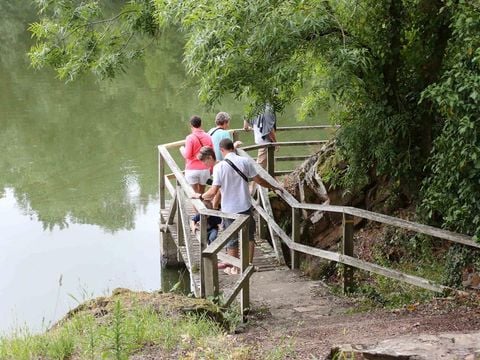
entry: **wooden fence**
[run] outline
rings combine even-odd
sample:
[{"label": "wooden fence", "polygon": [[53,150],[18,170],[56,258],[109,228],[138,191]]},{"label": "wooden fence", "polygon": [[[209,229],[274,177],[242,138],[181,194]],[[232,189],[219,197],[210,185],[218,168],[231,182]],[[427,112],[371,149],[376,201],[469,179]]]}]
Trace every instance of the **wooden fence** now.
[{"label": "wooden fence", "polygon": [[[177,217],[175,245],[183,251],[183,257],[190,272],[197,296],[216,296],[220,293],[217,264],[219,258],[241,268],[241,276],[225,300],[226,307],[241,293],[240,304],[242,314],[249,308],[249,280],[254,270],[253,265],[248,263],[248,241],[247,236],[248,217],[244,215],[230,214],[206,209],[202,201],[192,198],[193,191],[184,178],[183,172],[175,162],[169,151],[183,145],[184,140],[158,146],[159,156],[159,188],[161,209],[166,209],[166,188],[170,194],[171,200],[169,204],[168,216],[161,216],[161,232],[166,235]],[[276,191],[277,195],[283,199],[290,207],[292,216],[290,236],[275,222],[266,189],[259,189],[257,199],[254,203],[254,208],[264,221],[272,239],[278,262],[282,264],[283,258],[281,242],[287,245],[291,253],[291,268],[299,268],[298,253],[304,253],[339,263],[344,265],[343,287],[346,292],[353,286],[353,269],[360,269],[394,279],[436,292],[443,292],[446,287],[423,278],[407,274],[353,257],[354,249],[354,217],[360,218],[408,230],[480,249],[480,244],[473,241],[471,237],[425,225],[365,210],[346,206],[324,205],[298,202],[292,195],[285,191]],[[302,214],[306,210],[342,214],[343,241],[340,253],[325,250],[301,244],[299,226]],[[274,177],[289,171],[276,171],[276,161],[295,161],[304,159],[307,155],[298,155],[275,157],[275,146],[287,147],[325,144],[327,140],[306,141],[291,141],[249,146],[237,150],[239,155],[248,157],[247,151],[255,150],[261,147],[267,147],[268,166],[266,171],[255,163],[257,173],[271,183],[280,187]],[[235,219],[232,225],[220,235],[214,242],[207,246],[206,215]],[[188,202],[200,213],[200,237],[188,236],[188,218],[186,208]],[[221,252],[228,240],[238,234],[240,241],[240,259],[233,258]],[[279,131],[306,130],[333,128],[329,126],[297,126],[276,129]],[[198,280],[195,275],[194,243],[200,243]],[[232,130],[235,139],[242,130]],[[173,173],[165,174],[167,165]],[[175,181],[176,185],[171,184],[171,180]]]}]

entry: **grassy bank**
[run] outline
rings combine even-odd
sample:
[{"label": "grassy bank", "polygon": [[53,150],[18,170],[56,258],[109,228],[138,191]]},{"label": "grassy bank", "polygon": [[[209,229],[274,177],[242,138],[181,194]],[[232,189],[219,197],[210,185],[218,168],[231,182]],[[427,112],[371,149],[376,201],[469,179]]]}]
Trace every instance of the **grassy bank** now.
[{"label": "grassy bank", "polygon": [[65,319],[43,334],[33,334],[25,330],[20,330],[6,338],[0,339],[0,359],[113,359],[120,360],[132,358],[179,359],[203,358],[208,359],[249,359],[250,348],[235,343],[233,337],[227,335],[229,323],[213,304],[201,299],[194,299],[172,294],[133,293],[125,290],[108,298],[100,298],[84,304],[67,315]]}]

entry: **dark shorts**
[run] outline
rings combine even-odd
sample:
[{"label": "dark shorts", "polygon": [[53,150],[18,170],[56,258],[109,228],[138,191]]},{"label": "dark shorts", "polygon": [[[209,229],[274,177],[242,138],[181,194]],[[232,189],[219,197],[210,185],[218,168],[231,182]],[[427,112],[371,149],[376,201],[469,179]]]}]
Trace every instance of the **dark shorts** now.
[{"label": "dark shorts", "polygon": [[[244,212],[240,212],[239,214],[247,215],[251,215],[250,216],[248,223],[248,235],[249,241],[254,241],[255,231],[255,222],[252,211],[251,207],[250,209]],[[232,237],[226,245],[227,249],[234,248],[238,248],[239,246],[238,233]],[[225,229],[229,226],[234,222],[234,219],[225,218],[223,219],[224,229]]]}]

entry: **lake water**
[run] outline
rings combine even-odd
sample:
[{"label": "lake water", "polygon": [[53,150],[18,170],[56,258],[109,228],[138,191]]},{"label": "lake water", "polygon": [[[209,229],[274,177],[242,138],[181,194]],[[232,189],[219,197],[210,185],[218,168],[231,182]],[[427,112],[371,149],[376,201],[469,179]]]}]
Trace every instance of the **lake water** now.
[{"label": "lake water", "polygon": [[[100,82],[89,76],[67,85],[57,80],[51,70],[37,71],[30,69],[26,54],[32,42],[26,29],[35,19],[35,10],[28,1],[5,0],[0,3],[0,155],[0,333],[7,333],[16,327],[26,325],[34,331],[42,330],[80,302],[99,295],[108,295],[116,286],[140,290],[159,290],[161,273],[159,255],[157,172],[156,144],[183,139],[189,132],[188,119],[193,114],[199,114],[208,124],[205,128],[213,126],[214,113],[222,109],[232,114],[232,127],[241,127],[243,105],[227,98],[215,109],[207,111],[197,102],[195,87],[187,85],[181,58],[182,45],[180,37],[173,33],[166,35],[148,52],[143,60],[128,69],[128,73],[112,81]],[[284,125],[295,123],[291,112],[279,116],[279,124]]]}]

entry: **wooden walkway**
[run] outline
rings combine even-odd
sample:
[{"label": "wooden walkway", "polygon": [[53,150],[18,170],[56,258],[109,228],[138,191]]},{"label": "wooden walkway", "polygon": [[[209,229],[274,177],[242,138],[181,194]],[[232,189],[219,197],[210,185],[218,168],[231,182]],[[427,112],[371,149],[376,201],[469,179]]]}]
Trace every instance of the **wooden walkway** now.
[{"label": "wooden walkway", "polygon": [[[343,268],[343,288],[347,293],[354,285],[353,270],[359,269],[417,286],[435,292],[451,291],[451,289],[424,278],[408,274],[354,257],[354,217],[384,224],[479,249],[480,243],[473,241],[472,237],[366,210],[347,206],[331,205],[327,202],[320,204],[300,202],[286,191],[276,191],[276,195],[281,198],[291,211],[291,224],[288,230],[281,227],[274,218],[267,190],[258,191],[253,206],[263,229],[267,229],[273,242],[271,247],[265,240],[258,240],[253,264],[249,264],[248,215],[233,214],[207,209],[202,201],[193,198],[193,190],[186,180],[183,172],[174,159],[170,151],[178,152],[178,148],[184,144],[184,140],[158,146],[159,158],[160,230],[162,261],[183,261],[189,270],[193,293],[197,296],[218,298],[222,291],[225,301],[221,304],[227,308],[239,297],[240,309],[243,315],[250,307],[250,278],[255,271],[266,272],[284,268],[283,261],[283,246],[289,250],[292,268],[299,268],[299,254],[303,253],[341,264]],[[303,219],[303,213],[309,212],[318,213],[333,213],[342,215],[342,226],[343,234],[340,252],[329,251],[302,244],[300,236],[300,224]],[[267,171],[254,162],[257,173],[268,182],[281,187],[274,177],[284,173],[275,169],[275,147],[303,146],[307,148],[312,145],[321,146],[326,140],[305,141],[305,140],[248,146],[236,150],[240,156],[250,157],[246,151],[256,150],[261,147],[267,147]],[[233,223],[218,235],[217,239],[207,246],[207,216],[217,216],[232,219]],[[229,257],[224,249],[229,240],[238,235],[239,241],[240,258]],[[239,276],[228,276],[216,268],[219,260],[233,264],[241,270]],[[198,234],[192,234],[189,222],[194,212],[194,206],[200,215],[200,230]],[[277,130],[321,129],[326,126],[279,128]],[[230,283],[230,289],[220,289],[224,283]],[[300,158],[297,156],[280,157],[289,160]],[[227,277],[230,281],[218,281]],[[173,173],[166,174],[168,167]]]},{"label": "wooden walkway", "polygon": [[[191,245],[193,261],[191,267],[188,259],[187,246],[178,244],[178,230],[177,228],[178,220],[176,215],[173,224],[167,225],[168,229],[174,240],[179,251],[181,257],[180,261],[184,263],[191,275],[191,279],[199,292],[200,289],[200,261],[201,257],[200,252],[200,239],[198,235],[198,232],[195,234],[191,232],[187,235],[190,237],[189,241]],[[283,270],[287,268],[285,265],[280,265],[272,245],[265,239],[260,239],[256,232],[256,244],[253,263],[256,272],[272,271],[277,270]],[[169,206],[165,209],[161,209],[160,213],[163,219],[168,218]],[[187,206],[187,210],[189,218],[192,218],[195,213],[192,206]],[[220,276],[229,276],[222,271],[218,271]],[[219,260],[223,256],[219,253]],[[222,229],[219,230],[219,236],[222,232]]]}]

